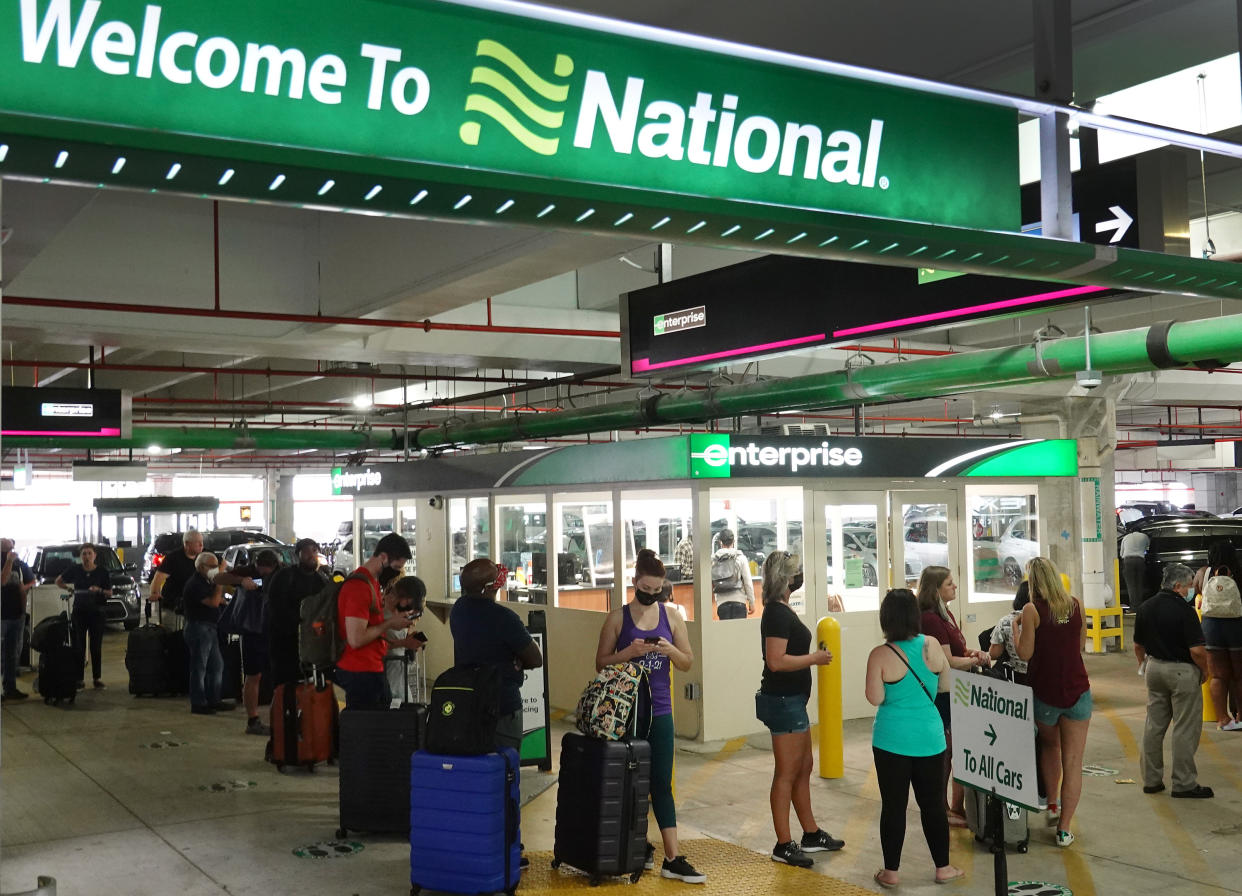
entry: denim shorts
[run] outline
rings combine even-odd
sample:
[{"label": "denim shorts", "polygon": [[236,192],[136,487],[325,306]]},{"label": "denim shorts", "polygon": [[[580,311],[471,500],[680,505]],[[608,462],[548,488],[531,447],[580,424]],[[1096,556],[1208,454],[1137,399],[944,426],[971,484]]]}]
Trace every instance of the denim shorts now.
[{"label": "denim shorts", "polygon": [[755,696],[757,718],[766,725],[773,735],[805,732],[809,730],[809,720],[806,708],[808,697],[802,694],[792,695],[772,695],[758,691]]},{"label": "denim shorts", "polygon": [[1053,706],[1033,697],[1033,710],[1035,721],[1046,726],[1055,726],[1061,716],[1073,721],[1084,721],[1089,719],[1093,710],[1093,701],[1091,692],[1088,688],[1072,706],[1066,708]]},{"label": "denim shorts", "polygon": [[1202,628],[1207,650],[1242,650],[1242,618],[1227,618],[1206,617],[1202,618]]}]

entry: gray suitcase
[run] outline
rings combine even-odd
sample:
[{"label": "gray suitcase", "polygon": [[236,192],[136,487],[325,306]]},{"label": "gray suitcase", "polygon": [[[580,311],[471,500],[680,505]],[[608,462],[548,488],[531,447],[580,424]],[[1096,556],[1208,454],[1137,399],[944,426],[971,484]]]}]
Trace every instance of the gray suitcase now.
[{"label": "gray suitcase", "polygon": [[[1029,824],[1029,812],[1023,807],[1008,803],[1002,803],[1004,845],[1012,848],[1021,854],[1028,851],[1030,833]],[[991,844],[991,839],[986,831],[987,819],[987,801],[997,798],[986,792],[967,787],[965,791],[965,815],[968,826],[977,841]]]}]

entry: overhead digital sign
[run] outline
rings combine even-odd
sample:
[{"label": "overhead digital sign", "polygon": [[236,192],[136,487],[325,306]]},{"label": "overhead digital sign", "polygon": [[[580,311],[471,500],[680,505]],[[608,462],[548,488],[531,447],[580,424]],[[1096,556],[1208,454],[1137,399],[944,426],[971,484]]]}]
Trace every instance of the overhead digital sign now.
[{"label": "overhead digital sign", "polygon": [[634,376],[723,365],[729,362],[869,337],[940,327],[965,321],[1037,311],[1084,300],[1099,301],[1124,295],[1124,291],[1098,286],[1063,285],[1046,281],[974,275],[920,281],[917,269],[783,256],[769,256],[624,294],[622,298],[623,354]]},{"label": "overhead digital sign", "polygon": [[0,436],[81,437],[130,438],[132,417],[130,393],[111,389],[83,389],[4,386],[0,397]]}]

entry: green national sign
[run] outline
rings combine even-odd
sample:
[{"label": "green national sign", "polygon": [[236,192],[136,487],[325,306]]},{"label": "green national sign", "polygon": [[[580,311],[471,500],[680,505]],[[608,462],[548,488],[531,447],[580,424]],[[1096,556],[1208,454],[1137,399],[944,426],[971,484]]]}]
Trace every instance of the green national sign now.
[{"label": "green national sign", "polygon": [[[830,74],[812,64],[730,53],[727,45],[692,46],[525,16],[517,3],[493,8],[427,0],[277,3],[246,0],[149,3],[136,0],[14,0],[0,16],[0,113],[8,127],[34,136],[87,133],[63,125],[97,126],[122,145],[186,151],[219,158],[279,158],[279,152],[312,153],[319,163],[354,171],[411,169],[446,182],[543,190],[549,197],[616,198],[618,189],[636,191],[635,198],[670,209],[690,207],[689,196],[985,229],[1015,230],[1019,224],[1016,114],[1010,110]],[[620,226],[625,220],[590,222],[590,206],[574,222],[580,226]],[[321,195],[330,205],[334,181],[326,180]]]}]

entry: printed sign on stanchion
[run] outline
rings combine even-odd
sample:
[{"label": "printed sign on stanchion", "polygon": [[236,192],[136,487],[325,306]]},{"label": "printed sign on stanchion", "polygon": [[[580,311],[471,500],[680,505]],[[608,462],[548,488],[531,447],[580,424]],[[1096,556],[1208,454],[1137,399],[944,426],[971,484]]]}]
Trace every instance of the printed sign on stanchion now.
[{"label": "printed sign on stanchion", "polygon": [[529,670],[525,673],[521,691],[523,710],[523,736],[520,753],[521,765],[534,765],[543,771],[551,771],[551,736],[548,714],[548,675],[546,657],[546,623],[543,611],[530,611],[527,628],[546,660],[540,669]]},{"label": "printed sign on stanchion", "polygon": [[998,679],[954,670],[951,674],[951,718],[954,778],[964,785],[993,794],[1001,799],[1038,812],[1039,800],[1036,773],[1032,693],[1029,687]]}]

